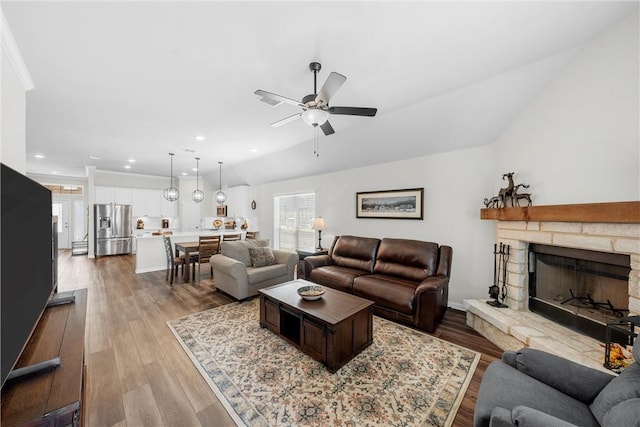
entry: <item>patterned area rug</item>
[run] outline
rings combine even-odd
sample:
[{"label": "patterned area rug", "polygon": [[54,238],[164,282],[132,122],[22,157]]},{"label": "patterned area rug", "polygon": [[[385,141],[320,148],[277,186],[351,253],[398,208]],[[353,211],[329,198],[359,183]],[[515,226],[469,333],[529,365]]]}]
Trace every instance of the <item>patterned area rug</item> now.
[{"label": "patterned area rug", "polygon": [[292,425],[335,426],[375,425],[396,426],[447,426],[451,424],[477,365],[480,354],[375,316],[373,320],[373,343],[334,374],[329,373],[324,366],[269,331],[259,326],[259,299],[240,303],[234,303],[167,322],[172,331],[203,376],[238,425],[259,426]]}]

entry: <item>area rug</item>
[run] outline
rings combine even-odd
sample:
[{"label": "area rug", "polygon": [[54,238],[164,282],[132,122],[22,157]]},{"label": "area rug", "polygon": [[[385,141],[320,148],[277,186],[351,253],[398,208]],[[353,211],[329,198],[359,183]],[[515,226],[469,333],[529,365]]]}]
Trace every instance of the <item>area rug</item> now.
[{"label": "area rug", "polygon": [[170,328],[195,365],[238,425],[257,426],[295,425],[304,426],[359,426],[363,425],[408,426],[418,425],[437,426],[451,425],[478,362],[480,354],[375,316],[373,320],[373,343],[334,374],[329,373],[323,365],[300,351],[283,339],[259,326],[259,300],[230,304],[167,322]]}]

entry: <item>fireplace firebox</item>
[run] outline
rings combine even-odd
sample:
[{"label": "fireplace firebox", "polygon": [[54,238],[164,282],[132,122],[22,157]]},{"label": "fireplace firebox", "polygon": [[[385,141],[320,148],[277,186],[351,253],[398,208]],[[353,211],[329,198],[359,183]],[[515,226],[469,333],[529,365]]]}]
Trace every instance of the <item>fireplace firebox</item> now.
[{"label": "fireplace firebox", "polygon": [[617,254],[531,243],[529,247],[529,309],[554,321],[604,342],[606,325],[629,314],[629,291],[630,255]]}]

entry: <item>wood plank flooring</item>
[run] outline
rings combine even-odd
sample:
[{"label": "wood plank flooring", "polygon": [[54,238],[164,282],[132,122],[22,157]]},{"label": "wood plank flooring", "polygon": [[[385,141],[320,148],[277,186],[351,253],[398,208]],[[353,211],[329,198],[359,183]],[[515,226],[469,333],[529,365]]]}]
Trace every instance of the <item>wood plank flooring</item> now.
[{"label": "wood plank flooring", "polygon": [[[86,340],[87,387],[84,420],[86,426],[117,426],[121,427],[164,426],[230,426],[234,424],[220,402],[203,379],[166,325],[166,321],[232,302],[231,298],[216,291],[206,264],[202,269],[201,280],[185,284],[179,276],[172,289],[165,281],[165,271],[135,275],[135,255],[103,257],[89,260],[86,256],[71,256],[71,250],[61,250],[59,256],[59,291],[88,288]],[[482,353],[480,362],[454,422],[454,426],[470,426],[479,384],[487,365],[501,355],[503,351],[465,325],[465,313],[450,309],[433,335]]]}]

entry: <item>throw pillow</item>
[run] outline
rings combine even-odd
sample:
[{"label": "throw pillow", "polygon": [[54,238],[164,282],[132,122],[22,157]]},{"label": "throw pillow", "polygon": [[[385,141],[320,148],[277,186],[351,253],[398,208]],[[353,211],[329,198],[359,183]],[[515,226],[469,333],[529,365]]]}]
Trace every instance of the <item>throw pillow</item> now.
[{"label": "throw pillow", "polygon": [[250,254],[252,265],[254,267],[262,267],[277,264],[277,261],[270,247],[253,247],[248,249]]}]

